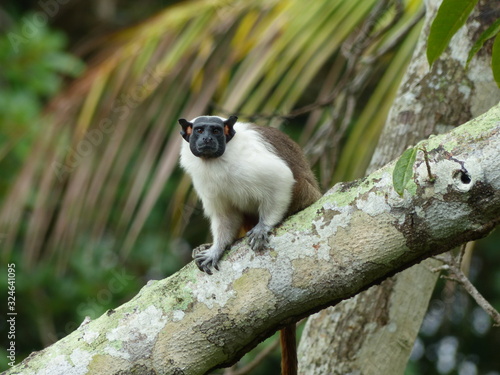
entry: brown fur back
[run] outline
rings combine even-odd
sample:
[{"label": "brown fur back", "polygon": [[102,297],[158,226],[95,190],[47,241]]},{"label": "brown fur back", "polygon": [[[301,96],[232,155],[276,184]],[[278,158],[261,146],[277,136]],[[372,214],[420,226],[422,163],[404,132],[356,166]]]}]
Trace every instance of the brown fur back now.
[{"label": "brown fur back", "polygon": [[287,217],[307,207],[319,199],[322,195],[319,188],[317,181],[303,152],[299,145],[286,135],[277,129],[263,126],[252,125],[252,128],[259,132],[272,147],[274,147],[278,155],[283,158],[292,171],[294,178],[296,182],[294,186],[292,201],[288,210]]}]

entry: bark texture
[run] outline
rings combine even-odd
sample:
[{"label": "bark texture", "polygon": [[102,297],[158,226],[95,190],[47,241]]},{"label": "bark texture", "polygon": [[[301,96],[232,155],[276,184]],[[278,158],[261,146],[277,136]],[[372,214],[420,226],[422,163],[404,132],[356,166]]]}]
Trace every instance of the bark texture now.
[{"label": "bark texture", "polygon": [[433,254],[484,236],[500,223],[500,105],[479,118],[445,135],[433,137],[422,143],[428,150],[435,182],[429,183],[426,167],[420,154],[414,167],[414,176],[402,198],[392,189],[393,162],[365,178],[349,183],[338,184],[312,206],[290,218],[276,230],[266,251],[256,253],[250,250],[245,239],[238,241],[220,263],[220,270],[212,276],[199,272],[193,262],[166,280],[151,281],[131,301],[93,321],[87,320],[73,333],[42,351],[33,354],[5,374],[31,373],[56,375],[107,374],[204,374],[216,368],[230,365],[258,343],[284,326],[347,298]]},{"label": "bark texture", "polygon": [[[441,264],[429,259],[352,298],[313,316],[309,320],[303,333],[299,348],[299,373],[304,374],[403,374],[439,274],[429,270]],[[495,84],[491,71],[491,49],[486,48],[473,60],[469,71],[464,70],[468,52],[473,43],[489,24],[480,18],[490,13],[488,1],[481,1],[464,28],[459,31],[452,40],[449,48],[430,69],[426,59],[425,48],[431,22],[434,18],[441,1],[428,0],[426,20],[413,58],[401,86],[369,168],[369,173],[401,154],[407,147],[432,134],[442,133],[484,112],[500,101],[500,91]]]}]

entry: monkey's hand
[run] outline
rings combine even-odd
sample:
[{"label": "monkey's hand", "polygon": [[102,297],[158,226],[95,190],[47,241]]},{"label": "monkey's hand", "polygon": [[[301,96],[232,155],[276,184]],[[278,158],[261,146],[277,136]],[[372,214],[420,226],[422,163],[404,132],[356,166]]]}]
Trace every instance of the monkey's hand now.
[{"label": "monkey's hand", "polygon": [[253,251],[257,251],[261,250],[267,245],[269,238],[269,232],[273,229],[271,226],[263,224],[261,221],[255,227],[250,230],[247,234],[249,238],[249,243]]},{"label": "monkey's hand", "polygon": [[210,275],[212,275],[212,271],[211,268],[214,268],[219,271],[218,264],[223,251],[220,251],[211,244],[205,244],[200,246],[199,246],[193,250],[192,255],[198,268],[203,272],[205,272]]}]

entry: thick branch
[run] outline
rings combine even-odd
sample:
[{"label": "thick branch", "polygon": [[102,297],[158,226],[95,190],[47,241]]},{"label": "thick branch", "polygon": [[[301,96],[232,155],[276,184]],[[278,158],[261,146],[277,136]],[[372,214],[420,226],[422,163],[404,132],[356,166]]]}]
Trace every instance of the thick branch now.
[{"label": "thick branch", "polygon": [[314,205],[289,219],[276,231],[266,251],[255,253],[248,248],[246,240],[237,242],[219,265],[221,270],[212,276],[199,272],[194,264],[190,264],[168,279],[150,282],[129,302],[80,327],[70,335],[42,351],[33,354],[19,365],[9,370],[7,374],[43,372],[53,374],[129,374],[136,373],[203,374],[215,368],[232,364],[246,352],[281,327],[348,297],[434,254],[484,236],[500,222],[500,164],[500,105],[481,117],[443,136],[437,136],[419,144],[428,150],[431,169],[437,180],[430,184],[422,154],[416,164],[414,180],[402,199],[392,188],[392,163],[361,180],[337,185]]}]

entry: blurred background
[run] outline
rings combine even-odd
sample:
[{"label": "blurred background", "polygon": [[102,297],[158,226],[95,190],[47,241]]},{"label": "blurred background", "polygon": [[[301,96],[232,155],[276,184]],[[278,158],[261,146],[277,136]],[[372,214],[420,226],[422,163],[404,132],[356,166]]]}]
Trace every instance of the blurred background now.
[{"label": "blurred background", "polygon": [[[209,114],[226,116],[237,113],[241,120],[280,127],[304,147],[325,192],[333,183],[363,177],[400,81],[411,58],[422,25],[423,5],[421,0],[340,0],[332,1],[258,0],[138,1],[126,0],[4,0],[0,6],[0,239],[2,312],[7,306],[7,263],[16,264],[17,361],[71,333],[88,316],[94,318],[132,298],[148,280],[168,277],[190,261],[192,247],[209,240],[207,221],[203,218],[201,206],[177,163],[180,139],[177,119]],[[442,279],[437,287],[407,369],[406,374],[499,374],[500,329],[492,327],[489,317],[456,284]],[[468,263],[471,281],[496,308],[500,309],[500,236],[498,232],[478,242]],[[276,349],[251,374],[273,374],[279,367],[279,354]],[[270,338],[241,360],[243,366],[274,341]],[[7,342],[6,319],[0,321],[2,346]],[[7,368],[8,359],[0,355],[0,371]]]}]

